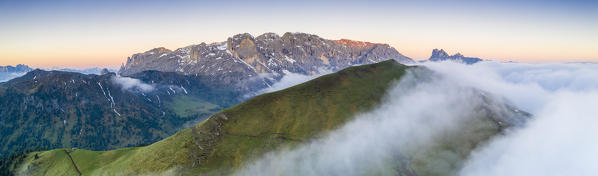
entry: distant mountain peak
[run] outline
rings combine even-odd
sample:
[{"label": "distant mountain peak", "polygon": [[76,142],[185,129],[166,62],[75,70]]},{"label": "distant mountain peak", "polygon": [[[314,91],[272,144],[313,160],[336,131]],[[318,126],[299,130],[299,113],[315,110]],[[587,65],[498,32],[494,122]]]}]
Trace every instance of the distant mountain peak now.
[{"label": "distant mountain peak", "polygon": [[442,58],[450,56],[442,49],[433,49],[432,54],[430,58]]},{"label": "distant mountain peak", "polygon": [[6,66],[0,66],[0,72],[27,72],[32,70],[34,69],[28,66],[29,65],[22,64],[18,64],[15,66],[8,65]]},{"label": "distant mountain peak", "polygon": [[11,65],[5,66],[0,66],[0,82],[4,82],[23,75],[28,72],[34,69],[24,64],[19,64],[15,66],[9,66]]},{"label": "distant mountain peak", "polygon": [[105,75],[103,74],[111,73],[111,71],[109,69],[105,68],[104,68],[100,71],[100,75]]},{"label": "distant mountain peak", "polygon": [[475,57],[466,57],[460,53],[458,51],[457,53],[453,55],[449,55],[447,52],[442,49],[433,49],[432,54],[429,59],[429,61],[443,61],[450,60],[464,63],[469,64],[473,64],[483,60],[482,59]]}]

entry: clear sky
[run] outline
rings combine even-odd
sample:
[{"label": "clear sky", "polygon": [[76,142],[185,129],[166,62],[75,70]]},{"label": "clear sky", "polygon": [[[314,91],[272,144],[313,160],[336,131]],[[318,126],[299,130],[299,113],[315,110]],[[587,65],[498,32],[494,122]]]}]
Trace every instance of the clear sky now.
[{"label": "clear sky", "polygon": [[234,34],[249,33],[255,36],[267,32],[282,34],[286,32],[303,32],[315,34],[328,39],[344,38],[389,44],[405,55],[417,59],[428,59],[433,48],[443,48],[451,54],[459,52],[467,56],[474,56],[488,59],[530,62],[559,61],[598,61],[598,1],[517,1],[513,0],[499,1],[384,1],[378,0],[346,1],[239,1],[231,0],[185,1],[180,0],[168,1],[94,1],[82,0],[64,1],[0,0],[0,65],[27,64],[36,67],[118,67],[129,55],[162,46],[171,50],[193,44],[223,41]]}]

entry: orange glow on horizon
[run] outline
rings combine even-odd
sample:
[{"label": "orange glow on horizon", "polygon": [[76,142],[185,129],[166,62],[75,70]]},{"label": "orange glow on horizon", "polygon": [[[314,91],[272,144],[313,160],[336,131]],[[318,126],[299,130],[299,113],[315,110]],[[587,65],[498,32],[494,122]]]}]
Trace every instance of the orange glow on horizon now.
[{"label": "orange glow on horizon", "polygon": [[[153,48],[163,47],[159,45],[151,46],[148,44],[138,46],[128,45],[112,45],[106,46],[101,44],[96,46],[65,48],[67,47],[57,48],[48,47],[46,48],[37,48],[22,50],[0,51],[0,65],[8,65],[25,64],[34,67],[48,68],[55,67],[66,67],[81,68],[98,67],[119,68],[121,64],[126,62],[126,58],[136,53],[144,52]],[[585,46],[588,48],[572,48],[560,50],[553,50],[545,48],[529,48],[521,49],[517,47],[504,47],[488,45],[449,46],[445,45],[433,47],[429,47],[427,43],[421,42],[411,42],[402,41],[398,42],[386,42],[403,54],[416,60],[427,59],[430,55],[433,48],[441,48],[446,50],[451,55],[459,52],[466,56],[502,61],[536,62],[573,61],[586,61],[597,62],[598,58],[591,58],[588,56],[598,56],[598,50],[589,50],[592,46]],[[186,44],[175,43],[165,47],[172,50],[193,44],[190,42]],[[376,43],[386,43],[382,41],[365,41]]]},{"label": "orange glow on horizon", "polygon": [[[385,43],[395,48],[401,53],[416,60],[428,59],[433,48],[442,48],[450,54],[459,52],[466,56],[503,61],[535,62],[576,61],[598,61],[598,12],[585,3],[561,3],[556,6],[543,2],[494,1],[471,3],[463,1],[439,1],[432,6],[428,3],[417,1],[361,1],[337,3],[316,1],[312,2],[240,2],[235,5],[222,1],[154,2],[118,1],[112,2],[88,1],[43,3],[24,1],[16,1],[0,5],[0,25],[0,65],[26,64],[35,67],[118,67],[131,55],[159,47],[164,47],[173,50],[193,44],[219,42],[239,33],[249,33],[255,36],[268,32],[273,32],[281,35],[287,32],[303,32],[317,35],[323,38],[332,40],[347,39],[375,43]],[[256,10],[246,14],[248,7]]]}]

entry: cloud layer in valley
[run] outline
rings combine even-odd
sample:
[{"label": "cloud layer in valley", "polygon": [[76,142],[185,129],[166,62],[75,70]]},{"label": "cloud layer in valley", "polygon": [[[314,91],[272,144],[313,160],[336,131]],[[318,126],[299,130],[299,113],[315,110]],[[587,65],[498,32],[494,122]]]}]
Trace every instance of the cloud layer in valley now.
[{"label": "cloud layer in valley", "polygon": [[535,118],[525,127],[505,136],[498,137],[491,143],[475,152],[462,170],[461,175],[471,176],[482,175],[492,176],[511,175],[519,175],[523,176],[532,175],[585,175],[589,176],[598,174],[598,168],[596,164],[598,160],[598,142],[596,138],[598,131],[598,92],[577,93],[566,92],[555,95],[537,112]]},{"label": "cloud layer in valley", "polygon": [[[393,171],[387,163],[395,160],[398,152],[402,151],[423,149],[434,144],[441,135],[454,133],[465,125],[471,118],[482,117],[475,109],[484,103],[480,93],[472,89],[448,82],[440,76],[431,76],[429,70],[423,69],[416,69],[410,71],[388,94],[383,104],[374,111],[359,115],[343,127],[317,140],[293,149],[285,149],[270,153],[235,174],[240,175],[357,175],[380,174],[386,175]],[[421,166],[431,173],[439,173],[454,172],[458,169],[450,163],[462,162],[465,158],[447,151],[440,150],[448,155],[433,156],[437,165],[433,166]],[[461,106],[453,106],[457,103]]]},{"label": "cloud layer in valley", "polygon": [[328,74],[332,72],[328,70],[321,69],[318,74],[311,75],[307,75],[289,72],[287,71],[284,76],[280,80],[269,87],[264,89],[260,90],[257,94],[267,93],[281,90],[300,84],[316,78],[326,74]]},{"label": "cloud layer in valley", "polygon": [[444,74],[449,75],[457,82],[470,85],[505,96],[509,100],[530,112],[534,114],[533,119],[528,122],[525,127],[517,129],[503,136],[499,136],[487,145],[477,149],[471,156],[458,175],[588,175],[598,175],[598,169],[595,165],[598,161],[598,141],[594,140],[595,136],[598,132],[598,81],[598,64],[592,63],[558,63],[536,64],[485,62],[471,66],[456,65],[451,63],[436,64],[430,62],[427,66]]},{"label": "cloud layer in valley", "polygon": [[25,75],[28,72],[22,72],[18,73],[0,73],[0,83],[2,82],[6,82],[12,79]]},{"label": "cloud layer in valley", "polygon": [[144,83],[141,81],[137,79],[126,77],[117,76],[113,76],[111,79],[112,82],[121,86],[123,88],[121,89],[130,90],[138,90],[144,92],[149,92],[153,91],[155,87],[152,85]]},{"label": "cloud layer in valley", "polygon": [[439,74],[424,81],[417,79],[419,71],[411,71],[389,92],[383,105],[372,111],[359,115],[342,127],[314,141],[292,148],[287,148],[268,153],[256,161],[248,164],[235,174],[240,175],[362,175],[385,170],[386,164],[397,151],[425,148],[435,143],[439,135],[460,128],[465,119],[475,114],[474,107],[481,102],[473,89],[488,93],[499,106],[503,102],[511,104],[533,114],[533,118],[522,127],[511,130],[491,139],[486,145],[482,145],[466,158],[460,158],[449,151],[442,157],[435,158],[434,167],[427,168],[431,172],[446,172],[458,175],[598,175],[598,168],[592,165],[598,162],[598,141],[594,140],[592,134],[598,134],[598,95],[598,64],[590,63],[558,63],[540,64],[483,62],[472,65],[465,65],[450,62],[424,63],[424,66]]}]

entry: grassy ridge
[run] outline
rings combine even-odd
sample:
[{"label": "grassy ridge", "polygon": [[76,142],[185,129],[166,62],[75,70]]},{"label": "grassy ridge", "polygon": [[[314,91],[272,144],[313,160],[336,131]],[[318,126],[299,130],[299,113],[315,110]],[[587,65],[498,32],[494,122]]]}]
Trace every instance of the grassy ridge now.
[{"label": "grassy ridge", "polygon": [[407,67],[392,61],[387,61],[381,63],[349,68],[308,82],[285,90],[256,97],[223,112],[228,119],[222,125],[222,138],[204,163],[207,168],[236,168],[242,166],[243,162],[249,160],[258,155],[282,144],[301,142],[309,139],[320,133],[331,130],[343,124],[357,113],[366,111],[375,106],[381,99],[390,85],[404,74]]},{"label": "grassy ridge", "polygon": [[[350,120],[354,114],[369,110],[379,103],[386,90],[392,83],[403,75],[408,67],[391,60],[380,63],[349,68],[281,91],[261,95],[212,116],[202,123],[181,131],[170,137],[148,146],[107,151],[97,151],[77,150],[70,153],[84,175],[147,174],[161,174],[173,170],[184,173],[199,173],[210,174],[229,173],[232,169],[240,167],[246,162],[265,152],[282,145],[299,143],[309,139],[323,132],[331,130]],[[20,172],[31,175],[45,175],[49,173],[65,174],[74,170],[67,156],[62,154],[64,149],[58,149],[49,151],[30,153],[23,163]],[[39,158],[35,159],[34,154],[38,154]]]}]

